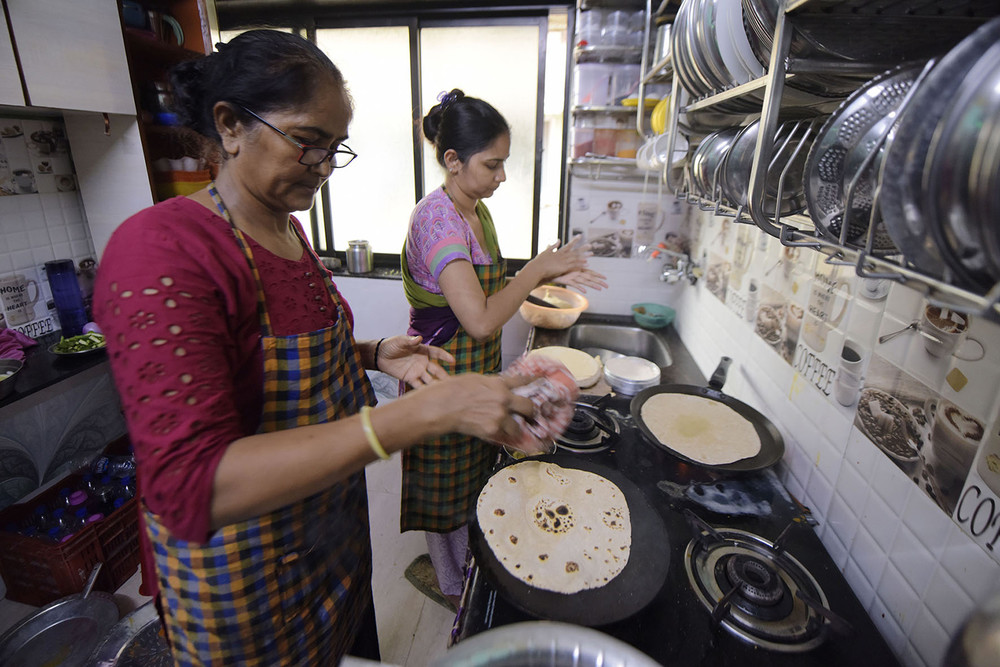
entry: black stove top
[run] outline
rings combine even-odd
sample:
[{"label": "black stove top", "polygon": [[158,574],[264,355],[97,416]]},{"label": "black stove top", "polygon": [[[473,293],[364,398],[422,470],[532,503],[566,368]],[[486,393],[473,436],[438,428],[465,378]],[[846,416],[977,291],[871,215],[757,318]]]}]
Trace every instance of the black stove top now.
[{"label": "black stove top", "polygon": [[[578,418],[584,446],[575,439],[559,448],[617,470],[638,486],[666,524],[671,558],[666,582],[649,606],[628,619],[596,628],[632,645],[664,665],[828,667],[899,664],[813,529],[811,516],[788,495],[773,470],[722,476],[713,471],[687,464],[647,441],[629,417],[629,396],[612,396],[599,398],[587,396]],[[456,642],[494,627],[536,619],[509,603],[479,567],[472,563],[452,639]]]}]

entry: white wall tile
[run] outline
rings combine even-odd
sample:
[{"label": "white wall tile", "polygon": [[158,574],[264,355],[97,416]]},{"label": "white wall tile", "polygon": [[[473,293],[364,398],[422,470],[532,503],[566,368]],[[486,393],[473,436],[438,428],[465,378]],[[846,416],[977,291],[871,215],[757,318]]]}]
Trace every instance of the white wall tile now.
[{"label": "white wall tile", "polygon": [[844,574],[853,591],[861,603],[866,608],[870,606],[875,594],[875,590],[867,576],[855,560],[849,558],[844,569]]},{"label": "white wall tile", "polygon": [[937,556],[941,554],[952,525],[951,520],[947,515],[943,514],[934,502],[922,492],[910,494],[902,519],[907,527],[916,535],[923,545]]},{"label": "white wall tile", "polygon": [[[893,463],[887,457],[877,456],[872,469],[871,483],[874,490],[890,507],[896,516],[901,516],[906,505],[910,493],[917,492],[911,480]],[[862,435],[855,429],[852,435],[856,435],[859,439],[863,439]]]},{"label": "white wall tile", "polygon": [[895,534],[899,528],[898,518],[893,514],[890,507],[876,494],[872,492],[868,495],[861,518],[863,524],[878,543],[880,550],[884,553],[888,553],[894,540]]},{"label": "white wall tile", "polygon": [[860,516],[865,506],[869,492],[869,487],[867,482],[858,471],[847,460],[842,462],[837,479],[837,485],[838,493],[849,506],[852,516],[856,517]]},{"label": "white wall tile", "polygon": [[966,534],[956,525],[952,529],[941,557],[941,565],[974,601],[981,602],[992,589],[998,578],[998,569],[995,561],[977,544],[969,540]]},{"label": "white wall tile", "polygon": [[[907,580],[905,575],[890,564],[885,568],[876,591],[877,599],[875,606],[879,604],[883,605],[884,613],[888,613],[903,632],[907,633],[916,621],[917,611],[921,609],[920,595]],[[872,619],[877,619],[877,614],[872,614]]]},{"label": "white wall tile", "polygon": [[924,595],[924,600],[927,608],[949,636],[953,633],[972,607],[973,600],[942,566],[937,568],[931,577]]},{"label": "white wall tile", "polygon": [[910,641],[927,665],[940,665],[950,637],[948,633],[929,611],[925,609],[920,614],[909,636]]},{"label": "white wall tile", "polygon": [[852,513],[849,506],[839,493],[835,491],[831,500],[829,513],[826,519],[827,526],[835,532],[839,539],[849,548],[853,545],[854,536],[858,529],[858,524],[856,516]]},{"label": "white wall tile", "polygon": [[850,554],[852,559],[861,570],[870,584],[874,587],[878,585],[885,567],[886,561],[883,551],[866,526],[860,526],[855,534],[854,540],[850,548]]},{"label": "white wall tile", "polygon": [[[876,626],[892,650],[898,655],[903,651],[907,643],[906,633],[894,619],[894,615],[877,595],[870,605],[870,614]],[[915,602],[919,604],[919,599]]]},{"label": "white wall tile", "polygon": [[926,548],[908,527],[904,523],[897,532],[893,544],[889,552],[891,563],[912,586],[918,594],[922,595],[930,579],[930,575],[937,568],[937,560],[934,554]]}]

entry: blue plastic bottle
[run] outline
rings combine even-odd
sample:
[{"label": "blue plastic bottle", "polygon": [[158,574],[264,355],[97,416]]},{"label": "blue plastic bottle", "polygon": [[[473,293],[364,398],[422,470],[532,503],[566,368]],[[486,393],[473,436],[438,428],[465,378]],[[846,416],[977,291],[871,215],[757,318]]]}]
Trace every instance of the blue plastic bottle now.
[{"label": "blue plastic bottle", "polygon": [[63,337],[69,337],[80,335],[83,331],[83,327],[89,320],[78,280],[74,263],[72,259],[62,259],[45,262],[45,269],[60,323]]}]

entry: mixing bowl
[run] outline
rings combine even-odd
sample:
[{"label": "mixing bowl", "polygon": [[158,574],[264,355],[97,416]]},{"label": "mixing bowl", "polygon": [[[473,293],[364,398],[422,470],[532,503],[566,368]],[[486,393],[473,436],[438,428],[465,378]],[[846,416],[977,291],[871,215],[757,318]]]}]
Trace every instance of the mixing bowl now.
[{"label": "mixing bowl", "polygon": [[574,324],[582,312],[588,308],[589,302],[584,296],[567,288],[551,285],[544,285],[531,291],[530,294],[559,307],[552,308],[533,304],[528,302],[522,303],[519,309],[521,316],[530,324],[537,327],[552,329],[564,329]]}]

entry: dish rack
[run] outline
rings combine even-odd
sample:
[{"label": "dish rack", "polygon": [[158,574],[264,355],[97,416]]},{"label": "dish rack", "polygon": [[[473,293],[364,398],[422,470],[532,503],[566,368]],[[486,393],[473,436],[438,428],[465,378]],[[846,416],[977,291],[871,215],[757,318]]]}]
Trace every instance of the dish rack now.
[{"label": "dish rack", "polygon": [[[710,198],[700,195],[691,186],[689,169],[679,173],[665,165],[660,176],[662,182],[681,199],[720,216],[733,218],[735,222],[753,224],[779,240],[783,246],[811,248],[824,254],[826,263],[853,267],[858,277],[892,280],[917,291],[933,304],[1000,321],[1000,282],[980,294],[922,272],[894,256],[882,256],[872,251],[882,185],[879,179],[872,195],[871,213],[863,243],[847,244],[855,187],[890,135],[891,123],[874,144],[869,155],[851,176],[846,193],[844,218],[840,226],[840,239],[832,240],[820,236],[812,219],[806,214],[767,214],[764,208],[768,167],[779,152],[806,150],[822,124],[822,118],[801,120],[779,141],[775,140],[786,82],[799,74],[835,74],[849,69],[851,74],[875,77],[888,68],[876,63],[812,60],[790,56],[794,28],[789,17],[808,9],[829,6],[828,0],[783,0],[778,11],[767,73],[758,79],[692,100],[676,76],[672,77],[668,128],[668,154],[672,154],[677,143],[679,115],[683,112],[711,110],[721,103],[763,92],[760,119],[746,205],[736,209],[724,203],[717,187],[719,170],[714,175]],[[947,7],[949,0],[932,0],[920,3],[921,16],[910,16],[910,2],[885,3],[878,0],[849,0],[838,4],[871,16],[874,22],[881,16],[897,21],[928,21],[935,6]],[[670,58],[654,64],[647,63],[651,25],[668,10],[669,0],[664,0],[654,13],[652,0],[645,0],[647,18],[639,93],[642,100],[644,84],[670,69]],[[937,59],[930,59],[896,111],[901,114]],[[781,173],[777,200],[781,201],[791,158]],[[644,132],[642,113],[636,118],[640,134]],[[832,112],[842,100],[836,100],[829,108],[816,111]]]}]

